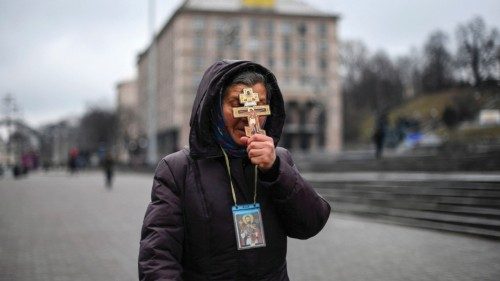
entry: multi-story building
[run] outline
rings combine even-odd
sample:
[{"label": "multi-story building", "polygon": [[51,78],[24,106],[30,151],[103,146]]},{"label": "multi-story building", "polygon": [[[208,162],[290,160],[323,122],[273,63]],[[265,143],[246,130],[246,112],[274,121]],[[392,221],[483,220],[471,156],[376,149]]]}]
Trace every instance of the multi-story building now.
[{"label": "multi-story building", "polygon": [[55,123],[46,125],[40,128],[40,133],[41,143],[40,147],[41,161],[43,165],[58,166],[67,166],[69,153],[72,148],[77,147],[78,141],[78,128],[79,118],[72,117]]},{"label": "multi-story building", "polygon": [[[338,67],[337,16],[316,9],[302,2],[294,0],[215,0],[211,1],[187,0],[175,12],[155,37],[157,59],[155,72],[156,90],[156,110],[159,154],[165,154],[188,144],[189,118],[197,87],[205,69],[219,59],[242,59],[251,60],[266,66],[274,72],[284,96],[287,110],[287,119],[282,138],[281,145],[293,150],[324,150],[333,152],[341,150],[341,120],[342,112]],[[146,127],[148,88],[148,59],[152,50],[151,45],[138,58],[138,79],[139,101],[143,121],[142,126]]]}]

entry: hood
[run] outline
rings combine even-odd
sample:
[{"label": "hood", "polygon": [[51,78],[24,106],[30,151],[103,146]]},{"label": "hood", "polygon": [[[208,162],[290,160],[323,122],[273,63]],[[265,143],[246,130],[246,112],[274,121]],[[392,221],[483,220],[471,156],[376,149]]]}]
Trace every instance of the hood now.
[{"label": "hood", "polygon": [[264,128],[267,135],[273,138],[275,147],[280,139],[285,119],[285,115],[283,98],[275,77],[271,71],[264,67],[251,61],[229,60],[224,60],[215,63],[206,70],[200,83],[197,92],[193,105],[190,121],[190,132],[189,136],[190,156],[196,159],[220,156],[223,155],[212,133],[211,113],[214,102],[218,100],[218,96],[221,92],[236,75],[244,71],[251,70],[262,74],[265,78],[267,83],[270,83],[272,87],[269,104],[271,111],[271,115],[267,117]]}]

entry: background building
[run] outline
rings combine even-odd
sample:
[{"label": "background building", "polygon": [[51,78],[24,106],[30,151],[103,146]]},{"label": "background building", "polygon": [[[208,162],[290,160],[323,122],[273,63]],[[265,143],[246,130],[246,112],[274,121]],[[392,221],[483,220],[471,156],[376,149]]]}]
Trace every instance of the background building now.
[{"label": "background building", "polygon": [[[196,89],[205,69],[215,61],[223,59],[245,59],[257,62],[271,69],[276,75],[286,103],[287,111],[287,121],[280,144],[293,150],[326,150],[333,152],[341,150],[341,120],[342,112],[339,75],[338,46],[336,28],[337,16],[320,11],[302,2],[291,0],[286,1],[252,0],[221,0],[209,1],[187,0],[171,17],[156,36],[157,51],[156,74],[156,93],[158,144],[160,154],[168,153],[188,144],[189,118]],[[138,56],[138,86],[141,127],[146,128],[148,85],[148,61],[152,45]]]},{"label": "background building", "polygon": [[77,147],[78,139],[78,133],[79,119],[74,117],[72,118],[66,118],[65,120],[51,124],[46,125],[40,128],[41,140],[41,164],[45,166],[59,166],[63,167],[67,165],[68,161],[69,153],[72,148]]}]

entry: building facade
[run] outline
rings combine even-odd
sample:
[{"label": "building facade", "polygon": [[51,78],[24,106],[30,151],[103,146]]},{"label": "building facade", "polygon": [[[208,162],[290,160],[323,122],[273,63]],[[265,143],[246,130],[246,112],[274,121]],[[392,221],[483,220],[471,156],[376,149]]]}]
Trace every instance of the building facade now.
[{"label": "building facade", "polygon": [[[176,11],[157,35],[155,41],[157,53],[156,71],[156,110],[159,154],[163,155],[187,145],[189,132],[189,116],[198,85],[205,69],[217,60],[226,59],[240,59],[251,60],[266,66],[274,72],[284,96],[287,109],[287,119],[280,145],[293,150],[337,152],[341,149],[342,113],[339,73],[337,30],[337,16],[319,11],[304,3],[292,0],[273,1],[267,0],[218,0],[212,1],[188,0]],[[146,126],[148,87],[148,61],[152,45],[138,57],[138,92],[142,126]]]},{"label": "building facade", "polygon": [[50,166],[66,166],[68,162],[70,150],[78,146],[78,128],[79,118],[69,118],[66,120],[44,126],[40,129],[42,142],[40,150],[42,164]]}]

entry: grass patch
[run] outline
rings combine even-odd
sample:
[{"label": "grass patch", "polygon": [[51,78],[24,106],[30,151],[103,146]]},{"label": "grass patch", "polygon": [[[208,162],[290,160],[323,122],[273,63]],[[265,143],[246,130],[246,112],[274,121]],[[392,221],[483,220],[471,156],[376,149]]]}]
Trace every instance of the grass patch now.
[{"label": "grass patch", "polygon": [[469,143],[486,142],[498,142],[500,139],[500,126],[491,126],[487,127],[483,127],[465,128],[457,130],[451,131],[449,133],[449,140],[453,142],[465,142]]}]

